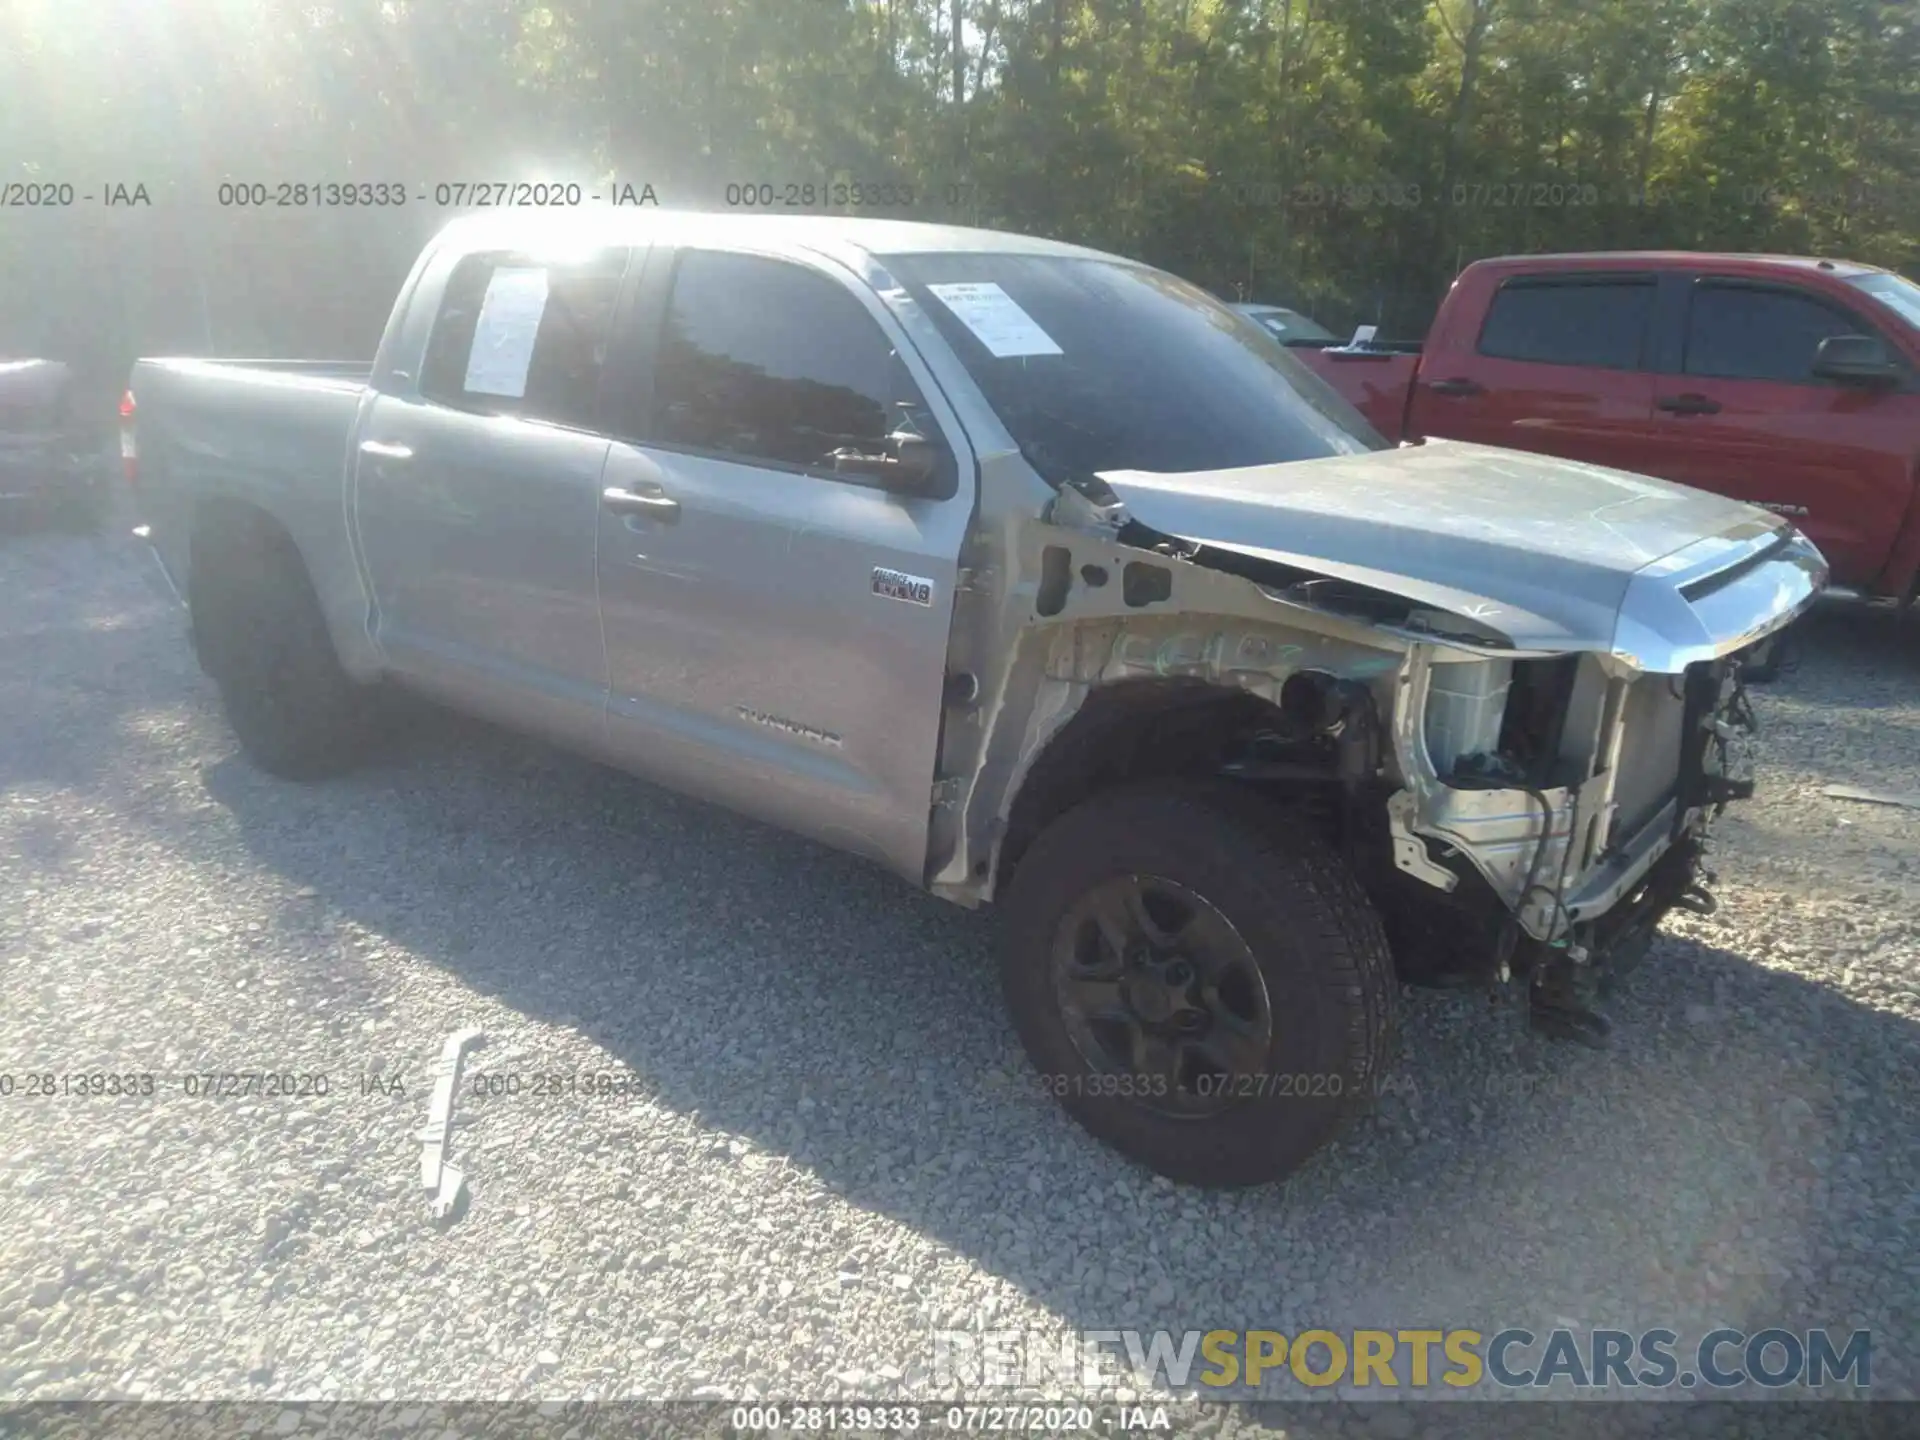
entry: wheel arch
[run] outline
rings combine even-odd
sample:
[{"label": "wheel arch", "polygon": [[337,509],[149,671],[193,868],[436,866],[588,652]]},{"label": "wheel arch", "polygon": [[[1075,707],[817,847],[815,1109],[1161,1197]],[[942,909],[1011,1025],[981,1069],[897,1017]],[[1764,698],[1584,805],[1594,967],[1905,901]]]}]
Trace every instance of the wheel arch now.
[{"label": "wheel arch", "polygon": [[226,493],[203,494],[194,501],[187,525],[185,596],[188,603],[190,641],[202,670],[214,675],[219,661],[211,648],[207,627],[214,601],[210,590],[220,558],[233,556],[237,550],[260,556],[270,555],[299,565],[309,585],[313,584],[313,569],[287,526],[269,510],[251,499]]},{"label": "wheel arch", "polygon": [[[1335,678],[1318,670],[1301,670],[1286,680],[1279,703],[1241,687],[1201,678],[1160,678],[1117,681],[1091,689],[1076,711],[1039,746],[1017,780],[993,862],[994,890],[1002,894],[1033,840],[1055,819],[1104,790],[1149,779],[1232,779],[1231,767],[1261,734],[1298,733],[1319,689]],[[1240,782],[1274,801],[1324,799],[1339,774],[1333,756],[1307,758],[1287,778]]]},{"label": "wheel arch", "polygon": [[[1312,833],[1273,824],[1264,808],[1230,784],[1176,779],[1139,781],[1097,794],[1037,838],[1007,897],[1007,941],[1000,964],[1003,994],[1027,1055],[1040,1074],[1058,1078],[1054,1092],[1066,1110],[1106,1143],[1177,1182],[1213,1186],[1260,1184],[1287,1176],[1367,1107],[1393,1057],[1398,988],[1381,920],[1352,871]],[[1181,939],[1153,941],[1152,929],[1168,923],[1182,935],[1181,911],[1211,910],[1224,923],[1242,968],[1258,968],[1262,1005],[1226,1004],[1243,1021],[1262,1021],[1255,1053],[1226,1056],[1205,1040],[1209,1027],[1173,1026],[1175,1010],[1204,1009],[1219,1021],[1224,987],[1209,997],[1193,978],[1167,969],[1215,968]],[[1143,954],[1131,942],[1141,934],[1091,917],[1103,891],[1138,886],[1143,876],[1175,910],[1169,916],[1135,903],[1122,911],[1151,913]],[[1238,1086],[1239,1100],[1220,1108],[1170,1112],[1141,1098],[1181,1093],[1204,1102],[1200,1078],[1212,1074]],[[1090,1015],[1098,1027],[1141,1030],[1164,1046],[1191,1032],[1203,1053],[1155,1059],[1125,1037],[1087,1034]],[[1267,1083],[1282,1076],[1339,1076],[1339,1084],[1294,1091]],[[1068,997],[1082,979],[1107,990],[1092,1010]],[[1158,1088],[1122,1090],[1091,1083],[1107,1078],[1145,1082],[1164,1076]]]}]

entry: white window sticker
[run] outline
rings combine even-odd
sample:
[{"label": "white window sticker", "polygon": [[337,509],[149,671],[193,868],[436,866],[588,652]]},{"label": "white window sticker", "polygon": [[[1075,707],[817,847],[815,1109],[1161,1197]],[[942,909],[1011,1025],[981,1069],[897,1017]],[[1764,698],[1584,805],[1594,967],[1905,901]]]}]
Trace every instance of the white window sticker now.
[{"label": "white window sticker", "polygon": [[933,284],[927,288],[984,344],[992,355],[999,358],[1064,354],[1060,346],[999,286],[993,282]]},{"label": "white window sticker", "polygon": [[464,385],[468,393],[520,398],[525,395],[529,367],[548,296],[547,271],[540,267],[502,267],[493,272],[477,322]]}]

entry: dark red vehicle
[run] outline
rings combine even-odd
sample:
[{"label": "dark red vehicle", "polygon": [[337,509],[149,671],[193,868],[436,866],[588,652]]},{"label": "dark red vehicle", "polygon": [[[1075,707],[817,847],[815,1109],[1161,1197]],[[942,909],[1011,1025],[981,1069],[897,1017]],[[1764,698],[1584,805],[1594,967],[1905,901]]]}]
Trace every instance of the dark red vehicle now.
[{"label": "dark red vehicle", "polygon": [[1920,286],[1892,272],[1845,261],[1679,252],[1623,252],[1498,258],[1469,265],[1453,283],[1423,344],[1289,347],[1392,439],[1447,438],[1544,453],[1676,481],[1787,514],[1825,552],[1837,585],[1873,597],[1912,603],[1920,586]]}]

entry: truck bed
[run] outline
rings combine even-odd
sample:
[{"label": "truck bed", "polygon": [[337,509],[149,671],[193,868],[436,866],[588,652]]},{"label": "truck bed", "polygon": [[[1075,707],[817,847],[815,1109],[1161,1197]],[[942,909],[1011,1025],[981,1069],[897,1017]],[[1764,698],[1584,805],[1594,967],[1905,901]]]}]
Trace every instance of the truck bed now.
[{"label": "truck bed", "polygon": [[[344,361],[162,358],[137,361],[128,384],[135,398],[139,472],[135,491],[140,517],[171,578],[185,577],[195,505],[230,495],[265,508],[280,518],[305,552],[315,573],[352,562],[342,519],[351,440],[372,365]],[[329,615],[331,621],[352,626],[354,617]]]},{"label": "truck bed", "polygon": [[225,370],[245,369],[319,378],[347,379],[363,384],[372,376],[372,362],[300,359],[195,358],[149,360],[140,363],[209,367]]}]

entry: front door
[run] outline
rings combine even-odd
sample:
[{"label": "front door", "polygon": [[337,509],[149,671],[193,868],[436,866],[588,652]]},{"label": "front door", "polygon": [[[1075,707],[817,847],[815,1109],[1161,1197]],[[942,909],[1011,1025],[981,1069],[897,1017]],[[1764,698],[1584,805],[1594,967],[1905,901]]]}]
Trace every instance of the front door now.
[{"label": "front door", "polygon": [[[880,300],[838,268],[739,252],[692,248],[650,265],[641,308],[659,327],[634,398],[627,440],[616,440],[607,464],[599,528],[598,572],[609,675],[608,743],[622,762],[682,789],[873,858],[919,882],[940,736],[948,635],[958,560],[972,505],[972,462],[953,417]],[[948,494],[942,497],[900,495],[835,467],[832,452],[880,453],[887,433],[904,422],[938,444]]]},{"label": "front door", "polygon": [[1899,386],[1862,386],[1815,377],[1811,369],[1819,343],[1830,336],[1877,333],[1868,320],[1824,296],[1790,285],[1705,276],[1690,287],[1680,373],[1661,375],[1654,401],[1663,459],[1657,475],[1768,507],[1787,516],[1826,554],[1839,584],[1868,585],[1879,571],[1906,514],[1913,483],[1913,436],[1920,431],[1920,396],[1910,378]]}]

